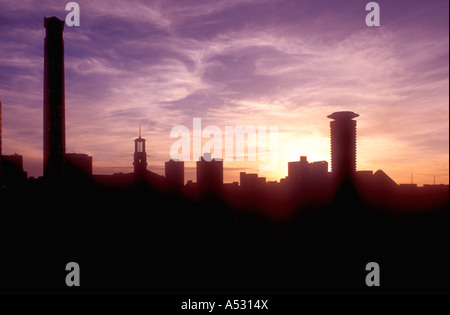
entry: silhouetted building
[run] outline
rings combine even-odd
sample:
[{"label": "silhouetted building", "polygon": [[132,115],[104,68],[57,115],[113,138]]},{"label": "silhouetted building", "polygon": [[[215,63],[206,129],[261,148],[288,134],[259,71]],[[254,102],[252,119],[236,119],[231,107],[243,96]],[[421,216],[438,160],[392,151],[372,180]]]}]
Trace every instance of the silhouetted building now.
[{"label": "silhouetted building", "polygon": [[381,170],[377,170],[373,175],[375,185],[377,185],[377,187],[382,187],[382,189],[390,191],[396,191],[398,188],[398,184],[383,171]]},{"label": "silhouetted building", "polygon": [[229,194],[234,194],[238,193],[239,189],[239,183],[237,182],[234,182],[230,183],[224,183],[223,186],[224,191]]},{"label": "silhouetted building", "polygon": [[324,161],[314,161],[316,162],[309,163],[310,174],[315,175],[326,175],[328,172],[328,162]]},{"label": "silhouetted building", "polygon": [[205,153],[201,160],[196,162],[196,167],[197,185],[200,190],[214,190],[221,189],[223,184],[223,161],[218,159],[211,159],[211,153]]},{"label": "silhouetted building", "polygon": [[412,184],[399,184],[399,189],[400,193],[408,193],[413,194],[417,192],[418,188],[417,184],[416,184],[410,183]]},{"label": "silhouetted building", "polygon": [[165,162],[165,178],[174,184],[181,187],[184,186],[184,163],[183,161],[173,160],[172,159],[167,162]]},{"label": "silhouetted building", "polygon": [[346,111],[340,111],[327,116],[329,118],[334,120],[330,122],[331,150],[331,172],[339,178],[346,175],[352,175],[356,170],[356,121],[352,119],[360,116],[354,112]]},{"label": "silhouetted building", "polygon": [[240,183],[241,191],[247,192],[251,192],[259,190],[263,188],[266,183],[266,177],[258,177],[258,174],[248,174],[245,172],[240,172]]},{"label": "silhouetted building", "polygon": [[300,161],[288,162],[288,177],[291,179],[297,179],[307,175],[308,169],[308,164],[309,164],[306,156],[300,156]]},{"label": "silhouetted building", "polygon": [[11,155],[2,155],[2,104],[0,101],[0,184],[8,184],[20,182],[27,178],[27,173],[23,169],[23,157],[17,154]]},{"label": "silhouetted building", "polygon": [[134,162],[133,161],[134,168],[134,172],[137,173],[141,173],[146,171],[147,167],[147,158],[145,146],[146,140],[142,138],[141,137],[141,130],[139,127],[139,138],[135,139],[135,143]]},{"label": "silhouetted building", "polygon": [[27,178],[27,173],[23,169],[23,156],[16,154],[12,155],[0,155],[0,171],[1,169],[0,178],[0,183],[3,184],[15,183],[23,181]]},{"label": "silhouetted building", "polygon": [[46,29],[46,34],[44,48],[44,130],[43,134],[44,140],[44,176],[53,178],[62,176],[64,172],[65,163],[65,115],[64,58],[64,45],[63,36],[64,22],[55,17],[44,18],[44,25]]},{"label": "silhouetted building", "polygon": [[439,184],[438,185],[434,184],[432,185],[428,184],[424,184],[423,186],[423,190],[427,192],[439,192],[437,193],[443,192],[447,194],[448,194],[449,189],[449,185]]},{"label": "silhouetted building", "polygon": [[66,166],[65,175],[72,177],[87,176],[87,175],[91,176],[93,172],[92,173],[93,165],[92,161],[92,156],[85,154],[69,153],[71,154],[66,154]]},{"label": "silhouetted building", "polygon": [[386,173],[381,170],[378,170],[375,172],[368,170],[362,171],[355,171],[354,182],[360,196],[365,200],[373,204],[382,205],[388,205],[392,198],[398,191],[398,186],[396,182],[389,177]]},{"label": "silhouetted building", "polygon": [[373,171],[369,170],[359,170],[361,171],[356,171],[355,174],[354,179],[356,180],[356,184],[359,186],[365,187],[366,186],[372,186],[373,184],[374,179],[374,175]]},{"label": "silhouetted building", "polygon": [[299,180],[317,179],[320,177],[325,177],[328,172],[328,162],[324,161],[320,161],[309,163],[306,156],[301,156],[299,161],[288,162],[288,176],[289,180]]}]

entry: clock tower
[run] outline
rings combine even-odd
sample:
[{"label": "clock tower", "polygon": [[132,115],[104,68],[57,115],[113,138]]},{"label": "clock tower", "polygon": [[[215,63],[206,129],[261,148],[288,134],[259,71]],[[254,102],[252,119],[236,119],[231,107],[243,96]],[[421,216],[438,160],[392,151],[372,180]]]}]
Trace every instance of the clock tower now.
[{"label": "clock tower", "polygon": [[147,158],[145,148],[145,144],[146,140],[142,138],[141,137],[141,129],[139,125],[139,138],[138,138],[134,140],[135,144],[134,161],[133,166],[134,164],[134,173],[141,173],[146,171],[147,165]]}]

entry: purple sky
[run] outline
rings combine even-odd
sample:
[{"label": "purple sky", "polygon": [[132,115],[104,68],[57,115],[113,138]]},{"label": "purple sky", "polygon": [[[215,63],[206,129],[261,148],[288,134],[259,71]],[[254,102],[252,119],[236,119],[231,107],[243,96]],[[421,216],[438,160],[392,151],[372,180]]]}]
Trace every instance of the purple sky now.
[{"label": "purple sky", "polygon": [[[357,169],[362,170],[383,170],[399,183],[409,182],[411,171],[417,184],[432,183],[435,174],[437,183],[449,183],[449,4],[448,0],[418,1],[407,0],[377,1],[381,10],[381,27],[367,27],[365,23],[367,1],[310,0],[306,1],[249,0],[225,1],[132,1],[80,0],[81,27],[65,27],[66,113],[67,152],[88,153],[94,157],[94,174],[132,171],[133,139],[137,137],[139,123],[146,139],[150,170],[163,174],[173,140],[168,137],[173,126],[186,125],[192,132],[192,118],[202,118],[202,126],[215,125],[224,130],[225,126],[279,126],[280,168],[274,173],[262,174],[273,180],[287,175],[287,161],[298,160],[300,155],[307,155],[309,160],[330,160],[328,115],[335,111],[348,110],[358,113],[358,152]],[[23,154],[25,170],[32,176],[42,175],[43,46],[45,33],[43,18],[53,16],[65,19],[65,1],[10,1],[0,0],[0,99],[3,104],[3,154]],[[225,164],[225,182],[238,181],[238,171],[258,172],[258,163],[232,162]],[[186,178],[195,180],[194,163],[186,163]]]}]

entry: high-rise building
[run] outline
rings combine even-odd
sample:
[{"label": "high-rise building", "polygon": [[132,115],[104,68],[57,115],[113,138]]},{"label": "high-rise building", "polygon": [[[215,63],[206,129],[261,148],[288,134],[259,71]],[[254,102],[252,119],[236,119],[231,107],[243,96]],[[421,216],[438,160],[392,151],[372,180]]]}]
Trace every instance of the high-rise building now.
[{"label": "high-rise building", "polygon": [[313,179],[318,179],[322,178],[327,175],[328,171],[328,163],[325,161],[320,161],[309,163],[306,156],[301,156],[299,161],[288,162],[288,177],[290,181],[294,181],[301,180],[305,181]]},{"label": "high-rise building", "polygon": [[165,162],[165,175],[166,179],[170,181],[172,183],[180,187],[184,186],[184,163],[183,161],[173,160],[172,159],[167,162]]},{"label": "high-rise building", "polygon": [[305,156],[300,156],[300,160],[298,161],[288,162],[288,177],[291,179],[295,179],[302,178],[306,176],[307,176],[309,163],[308,164],[307,157]]},{"label": "high-rise building", "polygon": [[240,185],[241,191],[246,192],[255,192],[262,189],[266,183],[266,177],[259,177],[258,174],[248,174],[245,172],[240,172]]},{"label": "high-rise building", "polygon": [[46,30],[46,34],[44,46],[44,130],[43,134],[44,140],[44,176],[53,178],[62,176],[64,172],[65,158],[65,108],[64,63],[64,42],[63,37],[64,21],[54,17],[44,18],[44,25]]},{"label": "high-rise building", "polygon": [[134,167],[134,172],[137,173],[141,173],[146,171],[147,169],[147,158],[145,146],[146,140],[142,138],[141,137],[141,130],[139,126],[139,137],[134,140],[135,144],[134,161],[133,163]]},{"label": "high-rise building", "polygon": [[339,178],[343,176],[353,175],[356,170],[356,121],[352,119],[360,116],[354,112],[346,111],[340,111],[327,116],[329,118],[334,120],[330,122],[331,152],[331,170],[333,174]]},{"label": "high-rise building", "polygon": [[196,165],[197,185],[200,190],[220,190],[223,185],[223,161],[220,159],[212,159],[210,153],[205,153],[201,160],[197,161]]}]

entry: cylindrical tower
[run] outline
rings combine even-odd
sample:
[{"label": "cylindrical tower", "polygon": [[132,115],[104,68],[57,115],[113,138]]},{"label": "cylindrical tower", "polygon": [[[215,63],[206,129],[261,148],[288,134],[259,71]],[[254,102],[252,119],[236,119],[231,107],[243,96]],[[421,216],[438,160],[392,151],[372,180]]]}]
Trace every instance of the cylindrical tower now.
[{"label": "cylindrical tower", "polygon": [[346,111],[340,111],[327,116],[329,118],[334,120],[330,122],[331,153],[331,167],[332,173],[339,177],[353,174],[356,170],[356,121],[352,119],[360,116],[354,112]]},{"label": "cylindrical tower", "polygon": [[46,29],[46,34],[44,46],[44,127],[43,134],[44,140],[44,177],[59,177],[64,173],[65,157],[65,94],[64,71],[64,43],[63,38],[64,22],[55,17],[44,18],[44,25]]}]

